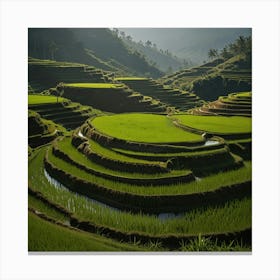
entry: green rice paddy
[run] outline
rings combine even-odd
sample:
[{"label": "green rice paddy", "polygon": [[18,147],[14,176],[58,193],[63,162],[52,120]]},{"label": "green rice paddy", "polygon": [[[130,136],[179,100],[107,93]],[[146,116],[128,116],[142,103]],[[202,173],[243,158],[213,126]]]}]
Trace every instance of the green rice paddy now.
[{"label": "green rice paddy", "polygon": [[114,89],[121,88],[124,86],[121,84],[103,83],[67,83],[64,84],[65,87],[82,88],[92,88],[99,89],[97,88],[104,89]]},{"label": "green rice paddy", "polygon": [[55,103],[60,103],[66,101],[67,101],[67,99],[60,97],[57,98],[56,96],[44,95],[28,95],[28,105],[48,104]]},{"label": "green rice paddy", "polygon": [[[30,174],[29,184],[32,188],[41,192],[44,196],[67,209],[78,217],[92,222],[97,224],[115,228],[127,232],[139,232],[158,235],[173,234],[179,235],[182,234],[190,234],[222,232],[240,230],[250,227],[251,223],[251,200],[247,198],[231,201],[227,203],[222,207],[209,207],[205,209],[201,208],[187,213],[180,217],[168,220],[161,220],[155,216],[151,216],[140,214],[133,214],[126,212],[112,210],[99,205],[82,196],[76,196],[68,190],[61,188],[56,188],[49,183],[44,175],[42,163],[45,148],[35,154],[30,161],[30,166],[29,170]],[[32,167],[32,173],[30,170]]]},{"label": "green rice paddy", "polygon": [[95,141],[94,141],[89,138],[88,137],[88,141],[90,146],[92,150],[98,154],[110,159],[119,161],[123,162],[134,163],[142,163],[146,164],[157,163],[159,162],[153,162],[146,160],[139,159],[132,157],[126,156],[122,154],[116,152],[112,149],[108,149],[99,144]]},{"label": "green rice paddy", "polygon": [[118,77],[113,80],[119,81],[120,79],[120,81],[125,80],[129,81],[130,80],[141,80],[139,81],[144,80],[150,80],[148,78],[140,77]]},{"label": "green rice paddy", "polygon": [[[177,250],[201,250],[200,236],[230,233],[251,229],[251,199],[249,194],[252,171],[251,163],[232,153],[228,141],[217,141],[209,146],[205,145],[205,141],[201,134],[205,131],[219,135],[251,133],[251,119],[246,117],[204,116],[177,114],[170,116],[148,113],[128,113],[105,115],[99,112],[71,134],[62,129],[53,143],[29,151],[28,187],[44,197],[49,203],[40,199],[30,192],[29,197],[29,251],[147,251],[169,250],[169,245],[163,248],[160,242],[151,240],[163,240],[172,235],[178,242],[187,236],[198,237],[197,242],[194,238],[188,244],[183,242]],[[82,121],[95,111],[90,107],[85,107],[60,97],[58,102],[67,101],[66,105],[57,105],[57,96],[29,96],[29,105],[47,118],[51,116],[54,120],[58,118],[67,123],[74,113],[79,113]],[[117,237],[102,236],[102,228],[128,236],[132,235],[145,236],[145,242],[140,246],[137,240],[125,241]],[[106,89],[124,87],[118,84],[76,83],[64,85],[71,87]],[[94,234],[88,233],[68,226],[74,220],[85,224],[89,223],[97,228]],[[30,111],[29,116],[39,123],[39,129],[34,124],[34,131],[55,127],[52,131],[57,132],[57,127],[47,120],[40,124],[38,114]],[[210,250],[228,248],[226,243],[219,245],[212,240],[208,245]],[[54,185],[46,176],[46,169],[57,182],[64,182],[65,187]],[[159,217],[169,211],[178,213],[171,218],[163,219]],[[145,165],[158,166],[158,171],[140,170]],[[250,246],[235,245],[234,250],[250,250]],[[115,146],[110,141],[115,138],[119,140],[120,146]],[[60,207],[69,212],[67,215],[55,208]],[[170,203],[178,198],[178,205]],[[228,198],[236,187],[237,192]],[[186,128],[176,126],[176,121]],[[241,99],[246,98],[246,94],[242,93]],[[200,204],[206,197],[208,202]],[[144,143],[139,145],[129,142]],[[153,214],[161,212],[160,216]],[[165,168],[163,173],[160,168]]]},{"label": "green rice paddy", "polygon": [[[50,150],[47,154],[51,163],[65,172],[83,180],[104,186],[108,189],[125,193],[129,193],[139,195],[177,195],[197,193],[216,190],[223,186],[240,183],[246,181],[250,181],[251,175],[251,164],[249,163],[245,164],[245,166],[236,170],[228,171],[226,175],[222,172],[214,175],[209,176],[200,181],[195,181],[187,183],[180,183],[165,185],[163,186],[159,185],[151,186],[151,187],[118,182],[109,180],[98,176],[93,175],[83,170],[82,170],[68,162],[61,159],[53,155]],[[155,178],[163,175],[155,175]],[[147,175],[142,174],[144,179]]]},{"label": "green rice paddy", "polygon": [[[97,51],[100,45],[92,49],[77,48],[76,61],[83,57],[90,65],[28,57],[28,141],[28,250],[35,252],[66,252],[213,251],[252,251],[252,118],[251,66],[249,38],[240,39],[225,48],[228,54],[219,51],[216,58],[201,65],[179,70],[161,70],[163,61],[151,63],[153,59],[146,59],[129,48],[125,57],[122,49],[117,49],[108,56],[108,46],[104,46],[104,53]],[[36,30],[36,37],[31,36],[30,55],[59,58],[64,45],[55,40],[58,33],[54,33],[54,42],[34,41],[42,30]],[[113,38],[122,41],[122,34],[115,30]],[[89,30],[80,37],[85,40],[93,30]],[[70,30],[67,39],[72,32],[79,37],[78,30]]]},{"label": "green rice paddy", "polygon": [[141,142],[156,143],[185,142],[198,142],[202,141],[202,136],[189,132],[187,132],[175,127],[172,123],[172,121],[165,116],[152,114],[119,114],[117,115],[109,116],[105,116],[94,118],[91,122],[94,127],[100,132],[109,136],[129,141]]},{"label": "green rice paddy", "polygon": [[64,139],[61,139],[63,140],[57,142],[57,146],[60,150],[66,154],[70,154],[68,156],[76,162],[90,169],[94,170],[103,174],[105,174],[118,177],[133,178],[137,178],[141,179],[148,178],[165,178],[174,176],[179,175],[184,175],[191,172],[188,170],[174,170],[168,174],[150,174],[136,173],[132,173],[117,171],[112,170],[94,162],[90,160],[82,153],[77,150],[71,143],[71,139],[72,138],[68,137]]},{"label": "green rice paddy", "polygon": [[92,234],[77,230],[72,229],[51,223],[38,217],[34,214],[29,212],[28,215],[28,251],[37,251],[41,252],[46,251],[61,252],[102,251],[143,251],[148,250],[144,247],[142,247],[125,244],[106,238],[96,234]]},{"label": "green rice paddy", "polygon": [[192,128],[213,133],[231,134],[238,133],[250,133],[252,129],[252,120],[246,117],[232,116],[227,117],[223,116],[207,116],[185,115],[177,115],[173,118],[178,120],[180,124],[185,125]]},{"label": "green rice paddy", "polygon": [[241,93],[236,93],[236,95],[234,96],[239,97],[245,97],[248,98],[246,97],[251,98],[252,96],[252,92],[239,92]]}]

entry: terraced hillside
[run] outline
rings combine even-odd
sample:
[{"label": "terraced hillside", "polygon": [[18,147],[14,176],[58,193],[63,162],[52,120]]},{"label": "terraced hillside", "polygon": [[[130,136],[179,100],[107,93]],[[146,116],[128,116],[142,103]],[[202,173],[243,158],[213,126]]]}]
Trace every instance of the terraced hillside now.
[{"label": "terraced hillside", "polygon": [[242,116],[251,117],[252,113],[252,92],[242,92],[240,93],[232,93],[227,96],[222,96],[217,100],[204,105],[201,107],[190,110],[190,113],[196,115],[212,115],[235,116]]},{"label": "terraced hillside", "polygon": [[63,92],[63,96],[77,102],[80,102],[81,104],[88,105],[93,107],[104,111],[116,113],[125,112],[165,112],[167,108],[166,104],[147,96],[143,96],[142,94],[135,92],[123,84],[103,83],[75,83],[73,84],[64,84],[57,89],[62,92]]},{"label": "terraced hillside", "polygon": [[115,79],[115,81],[121,82],[126,84],[132,89],[143,94],[159,100],[169,106],[182,111],[202,105],[203,101],[199,97],[194,94],[169,87],[161,84],[152,79],[145,78],[131,77],[120,77]]},{"label": "terraced hillside", "polygon": [[[28,95],[28,107],[29,109],[37,112],[41,117],[54,122],[57,124],[61,125],[67,129],[73,129],[81,125],[90,117],[97,114],[99,114],[102,112],[95,110],[88,106],[82,106],[81,104],[72,102],[68,99],[54,96],[46,95]],[[39,128],[43,126],[41,125],[36,129],[38,121],[35,116],[30,123],[30,127],[33,131],[33,125],[35,130],[32,135],[36,132],[41,133],[44,131]]]},{"label": "terraced hillside", "polygon": [[252,137],[251,133],[252,129],[252,119],[248,117],[234,116],[217,116],[191,115],[173,115],[174,124],[179,127],[187,131],[192,132],[194,131],[199,132],[207,137],[211,137],[213,135],[223,138],[226,142],[231,151],[245,159],[251,160],[252,141]]},{"label": "terraced hillside", "polygon": [[[91,28],[29,28],[28,89],[28,251],[159,251],[252,251],[252,142],[251,37],[240,36],[220,50],[211,48],[207,54],[212,61],[162,77],[163,73],[141,53],[126,46],[123,41],[132,42],[132,37],[117,29]],[[173,56],[169,50],[163,51],[147,37],[141,44],[148,49],[159,50],[162,56]],[[172,73],[171,65],[164,64],[168,73]]]},{"label": "terraced hillside", "polygon": [[251,62],[241,55],[237,55],[227,60],[219,58],[213,61],[194,68],[184,70],[162,78],[158,80],[165,84],[195,93],[197,95],[202,99],[212,101],[222,95],[229,93],[241,91],[251,91],[252,78],[251,67]]},{"label": "terraced hillside", "polygon": [[225,62],[224,61],[223,59],[215,59],[214,61],[208,62],[199,66],[194,67],[187,69],[181,70],[171,74],[165,76],[159,79],[159,81],[166,85],[169,85],[175,87],[182,87],[182,88],[190,83],[195,80],[199,78],[208,74],[215,67],[221,63]]},{"label": "terraced hillside", "polygon": [[65,130],[60,126],[56,124],[51,121],[41,118],[39,114],[34,111],[30,110],[28,110],[28,145],[32,148],[45,144],[55,139],[60,133],[60,131],[61,131]]},{"label": "terraced hillside", "polygon": [[[218,247],[233,244],[237,250],[250,250],[251,238],[251,164],[231,152],[227,140],[214,136],[202,137],[200,126],[188,131],[176,125],[175,119],[163,115],[132,113],[94,117],[73,132],[72,136],[60,136],[52,145],[36,151],[29,160],[29,187],[30,199],[43,201],[53,211],[60,212],[72,227],[85,231],[104,235],[117,241],[122,240],[123,247],[127,242],[135,245],[134,250],[138,250],[140,245],[147,250],[190,250],[198,235],[202,233],[202,238]],[[216,133],[211,122],[207,125],[207,131]],[[235,124],[228,130],[228,134],[236,133]],[[197,121],[187,120],[188,128]],[[250,128],[244,124],[244,129],[249,133]],[[177,115],[177,119],[188,115]],[[181,119],[184,125],[186,120]]]},{"label": "terraced hillside", "polygon": [[40,92],[54,87],[61,82],[69,83],[82,82],[107,82],[111,80],[113,75],[112,73],[103,71],[90,66],[84,64],[64,62],[60,62],[51,60],[42,60],[29,57],[28,62],[28,89],[29,93]]}]

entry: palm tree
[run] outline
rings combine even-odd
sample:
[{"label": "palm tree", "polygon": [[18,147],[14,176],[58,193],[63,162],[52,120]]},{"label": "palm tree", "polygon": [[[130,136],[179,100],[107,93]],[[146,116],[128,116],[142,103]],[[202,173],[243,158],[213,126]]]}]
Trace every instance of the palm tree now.
[{"label": "palm tree", "polygon": [[220,54],[222,58],[227,59],[228,59],[232,56],[227,47],[224,47],[221,52]]},{"label": "palm tree", "polygon": [[147,40],[146,43],[145,43],[147,47],[151,47],[152,46],[152,42],[149,40]]},{"label": "palm tree", "polygon": [[211,59],[213,59],[217,57],[218,55],[218,50],[217,49],[213,49],[211,48],[208,52],[208,57]]}]

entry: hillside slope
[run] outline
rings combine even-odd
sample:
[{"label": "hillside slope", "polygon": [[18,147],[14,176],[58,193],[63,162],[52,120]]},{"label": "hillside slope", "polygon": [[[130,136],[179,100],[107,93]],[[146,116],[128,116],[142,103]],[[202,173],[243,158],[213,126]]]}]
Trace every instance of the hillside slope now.
[{"label": "hillside slope", "polygon": [[113,34],[111,30],[104,28],[78,29],[59,28],[29,28],[28,33],[28,55],[35,58],[74,62],[86,64],[108,71],[117,71],[123,74],[130,72],[134,74],[158,77],[162,74],[157,68],[151,65],[138,53],[129,51],[122,41]]},{"label": "hillside slope", "polygon": [[167,109],[167,105],[151,97],[145,96],[132,90],[123,84],[109,83],[72,83],[59,86],[57,88],[61,93],[65,97],[73,101],[78,102],[84,105],[88,105],[103,111],[116,113],[131,112],[157,112],[164,113]]},{"label": "hillside slope", "polygon": [[83,64],[64,62],[60,62],[52,60],[47,60],[35,59],[29,56],[28,61],[28,83],[29,87],[28,90],[30,94],[34,93],[38,93],[53,87],[62,82],[102,82],[106,82],[111,81],[113,74],[110,72],[106,72],[87,65]]},{"label": "hillside slope", "polygon": [[238,92],[236,93],[232,93],[227,96],[221,96],[216,100],[200,107],[189,110],[189,113],[196,115],[215,116],[219,115],[224,116],[237,116],[252,117],[252,92]]},{"label": "hillside slope", "polygon": [[229,93],[245,91],[251,91],[251,74],[251,60],[246,59],[245,55],[237,55],[227,60],[220,58],[214,60],[197,67],[192,68],[177,72],[171,75],[163,77],[160,82],[173,87],[178,87],[184,90],[187,90],[196,94],[202,99],[210,101],[216,100],[219,96],[228,94]]},{"label": "hillside slope", "polygon": [[136,40],[140,40],[145,41],[149,40],[155,43],[163,49],[167,49],[178,57],[190,60],[197,65],[202,64],[207,58],[207,53],[210,48],[215,48],[220,49],[224,47],[224,45],[232,42],[239,36],[250,36],[252,30],[249,28],[119,28],[120,31],[130,35]]},{"label": "hillside slope", "polygon": [[177,110],[185,111],[191,108],[198,107],[204,104],[204,101],[194,94],[169,87],[170,86],[165,86],[159,83],[152,79],[143,78],[135,77],[119,77],[114,79],[115,81],[123,83],[133,90],[142,94],[149,96],[154,99],[158,100]]},{"label": "hillside slope", "polygon": [[184,59],[180,59],[171,53],[167,50],[163,51],[162,49],[158,49],[157,45],[148,40],[147,42],[143,43],[142,41],[136,42],[129,36],[125,37],[123,35],[122,39],[127,46],[131,49],[136,51],[144,55],[150,63],[158,68],[162,71],[166,73],[178,70],[184,68],[185,68],[191,65],[191,62]]}]

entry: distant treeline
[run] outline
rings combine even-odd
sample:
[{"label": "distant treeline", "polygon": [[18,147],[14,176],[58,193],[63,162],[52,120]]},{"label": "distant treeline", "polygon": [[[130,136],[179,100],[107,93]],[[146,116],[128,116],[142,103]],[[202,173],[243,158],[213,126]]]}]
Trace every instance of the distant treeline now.
[{"label": "distant treeline", "polygon": [[166,73],[171,73],[174,71],[181,69],[188,68],[193,65],[190,59],[184,59],[180,58],[175,55],[168,49],[164,50],[157,46],[158,45],[150,40],[143,41],[139,40],[137,43],[131,36],[126,34],[125,32],[115,28],[112,30],[116,37],[120,38],[132,51],[136,51],[141,55],[145,56],[146,60],[148,60],[150,64],[158,68]]},{"label": "distant treeline", "polygon": [[238,36],[240,37],[235,41],[234,42],[227,45],[222,49],[220,51],[216,49],[211,48],[208,52],[208,57],[211,59],[222,58],[226,60],[237,55],[244,55],[246,59],[247,60],[251,60],[252,46],[252,41],[251,36],[246,37],[242,36]]},{"label": "distant treeline", "polygon": [[116,37],[110,29],[104,28],[29,28],[28,37],[28,55],[32,57],[44,59],[50,59],[60,61],[65,61],[82,63],[95,66],[104,70],[115,71],[145,76],[158,77],[162,75],[161,71],[147,61],[143,55],[136,51],[130,50],[123,42],[120,38]]}]

